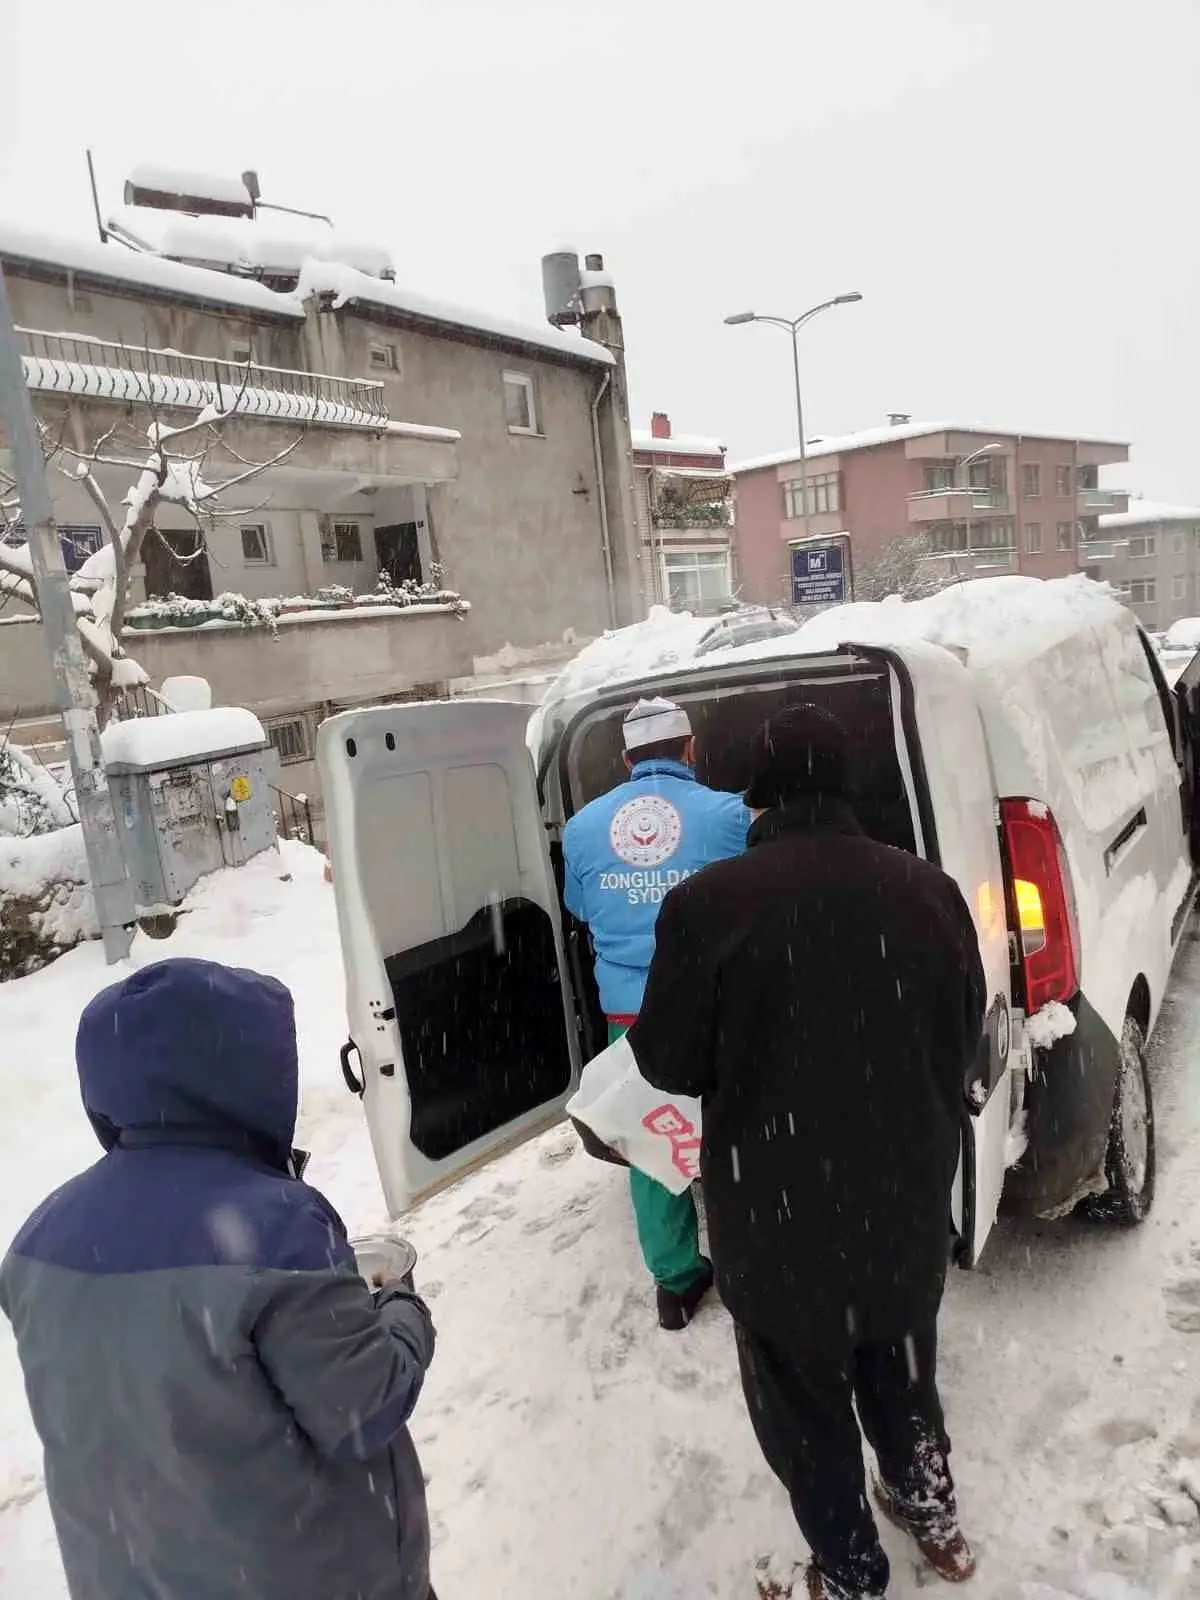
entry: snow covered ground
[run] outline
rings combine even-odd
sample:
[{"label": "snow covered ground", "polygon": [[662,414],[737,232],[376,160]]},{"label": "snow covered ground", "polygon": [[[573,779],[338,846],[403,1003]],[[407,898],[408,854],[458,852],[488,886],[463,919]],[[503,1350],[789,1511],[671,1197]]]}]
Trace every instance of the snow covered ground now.
[{"label": "snow covered ground", "polygon": [[[439,1355],[414,1425],[429,1481],[441,1600],[750,1600],[755,1554],[801,1555],[784,1495],[761,1462],[742,1409],[728,1319],[714,1305],[683,1335],[659,1334],[635,1245],[623,1174],[589,1160],[560,1128],[427,1204],[407,1229],[421,1255],[417,1276],[439,1323]],[[943,1320],[943,1374],[965,1520],[983,1556],[967,1600],[1183,1600],[1200,1594],[1200,1030],[1200,943],[1191,935],[1156,1046],[1161,1168],[1158,1208],[1145,1229],[1124,1235],[1071,1226],[1001,1226],[978,1274],[953,1274]],[[132,959],[140,965],[170,954],[202,955],[277,974],[297,999],[304,1083],[302,1141],[315,1153],[310,1173],[358,1233],[385,1222],[360,1108],[342,1088],[336,1057],[344,1032],[341,972],[332,900],[318,855],[292,843],[241,870],[203,881],[169,944],[139,938]],[[112,976],[91,944],[34,976],[0,986],[0,1244],[46,1192],[98,1154],[76,1098],[71,1042],[80,1007]],[[8,1329],[0,1333],[0,1595],[59,1600],[65,1592]],[[929,1583],[891,1532],[896,1600],[926,1596]]]}]

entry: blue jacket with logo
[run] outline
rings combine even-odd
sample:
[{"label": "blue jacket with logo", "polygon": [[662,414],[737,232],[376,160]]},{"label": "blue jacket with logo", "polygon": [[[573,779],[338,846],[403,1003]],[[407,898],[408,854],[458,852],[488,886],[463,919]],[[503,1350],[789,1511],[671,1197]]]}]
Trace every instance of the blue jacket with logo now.
[{"label": "blue jacket with logo", "polygon": [[740,796],[712,790],[699,783],[690,768],[679,762],[656,759],[635,764],[629,781],[589,803],[569,821],[564,832],[565,904],[572,914],[589,925],[596,961],[596,973],[602,1007],[609,1016],[637,1015],[654,949],[654,928],[660,906],[670,889],[707,864],[743,853],[751,817]]}]

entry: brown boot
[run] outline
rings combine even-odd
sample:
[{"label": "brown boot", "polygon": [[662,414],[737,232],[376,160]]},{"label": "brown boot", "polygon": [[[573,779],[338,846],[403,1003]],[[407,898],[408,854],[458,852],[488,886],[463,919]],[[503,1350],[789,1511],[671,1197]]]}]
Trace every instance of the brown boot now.
[{"label": "brown boot", "polygon": [[876,1481],[872,1485],[873,1495],[881,1511],[893,1525],[913,1539],[926,1562],[938,1576],[949,1582],[964,1582],[972,1577],[977,1569],[977,1561],[965,1537],[957,1526],[927,1528],[912,1524],[883,1483]]}]

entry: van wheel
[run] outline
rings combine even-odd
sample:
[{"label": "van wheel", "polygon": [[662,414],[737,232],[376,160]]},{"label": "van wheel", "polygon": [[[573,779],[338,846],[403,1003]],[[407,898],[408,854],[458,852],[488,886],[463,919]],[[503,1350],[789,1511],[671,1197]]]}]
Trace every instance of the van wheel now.
[{"label": "van wheel", "polygon": [[1142,1223],[1152,1209],[1156,1179],[1156,1155],[1153,1104],[1147,1064],[1144,1032],[1135,1018],[1126,1017],[1120,1045],[1120,1066],[1105,1166],[1109,1190],[1084,1202],[1081,1213],[1090,1220],[1130,1227]]}]

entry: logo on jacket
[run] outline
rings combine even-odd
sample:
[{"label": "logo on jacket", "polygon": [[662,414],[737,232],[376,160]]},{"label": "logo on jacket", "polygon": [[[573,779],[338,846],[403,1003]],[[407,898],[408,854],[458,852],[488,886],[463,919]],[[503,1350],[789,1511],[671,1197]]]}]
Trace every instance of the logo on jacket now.
[{"label": "logo on jacket", "polygon": [[683,831],[681,818],[675,807],[664,797],[652,794],[638,797],[623,804],[614,815],[610,827],[610,844],[613,851],[622,861],[636,867],[655,867],[668,860],[679,846]]}]

